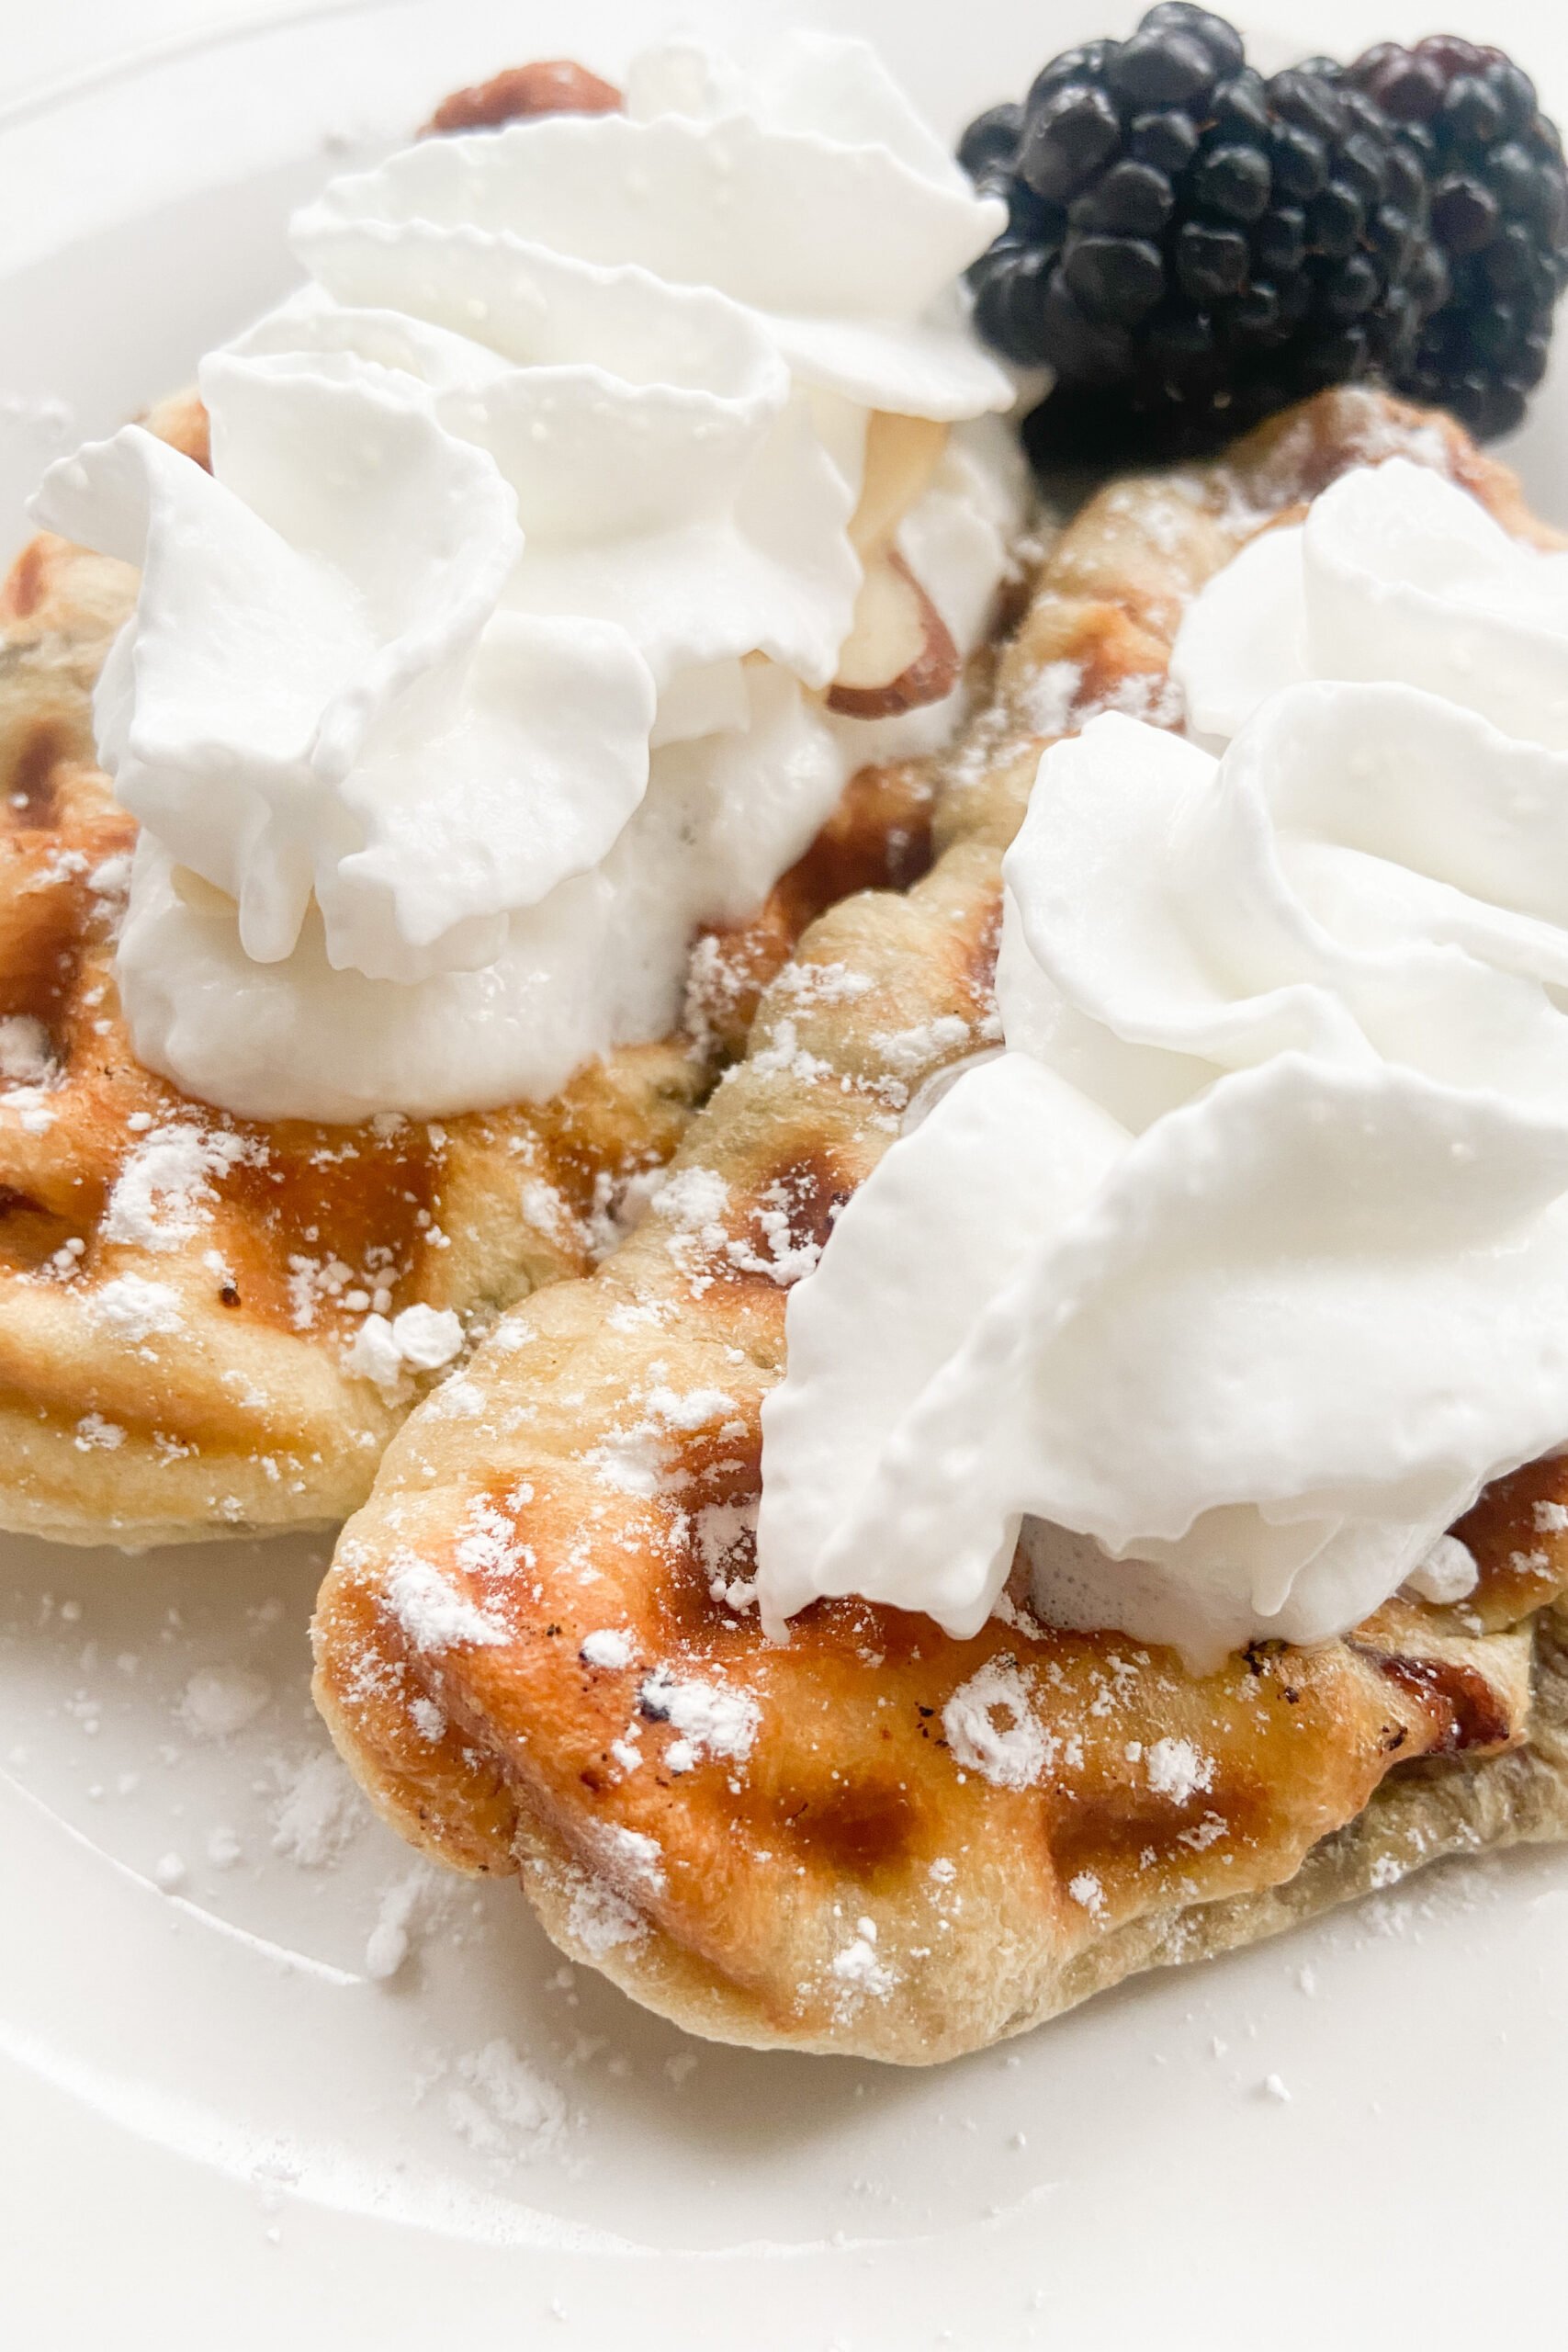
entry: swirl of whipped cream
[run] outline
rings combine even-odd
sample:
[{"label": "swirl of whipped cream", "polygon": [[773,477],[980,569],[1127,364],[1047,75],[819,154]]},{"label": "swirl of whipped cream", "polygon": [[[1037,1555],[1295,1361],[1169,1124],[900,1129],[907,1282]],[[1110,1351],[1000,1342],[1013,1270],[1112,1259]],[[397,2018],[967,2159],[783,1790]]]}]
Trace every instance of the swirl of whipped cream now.
[{"label": "swirl of whipped cream", "polygon": [[[789,1304],[787,1377],[765,1403],[759,1591],[774,1625],[820,1593],[852,1592],[927,1611],[961,1636],[985,1621],[1025,1532],[1038,1607],[1059,1623],[1113,1625],[1203,1658],[1255,1636],[1315,1641],[1349,1627],[1415,1575],[1489,1478],[1568,1442],[1568,774],[1548,694],[1517,712],[1514,732],[1416,685],[1305,682],[1273,692],[1246,719],[1224,757],[1113,715],[1045,753],[1024,826],[1008,858],[998,998],[1008,1051],[966,1073],[872,1173]],[[1389,486],[1368,476],[1320,500],[1346,537]],[[1254,640],[1275,647],[1292,623],[1280,596]],[[1555,590],[1533,596],[1510,589],[1537,626]],[[1200,598],[1186,650],[1210,628]]]},{"label": "swirl of whipped cream", "polygon": [[243,954],[271,965],[294,952],[313,897],[329,964],[394,980],[492,961],[504,944],[506,915],[598,862],[618,836],[646,790],[656,682],[631,638],[606,621],[496,612],[522,548],[513,497],[491,461],[440,429],[431,403],[354,360],[304,368],[291,357],[247,361],[219,356],[201,371],[213,436],[213,475],[135,428],[86,449],[51,475],[46,511],[54,526],[142,569],[138,609],[110,652],[96,698],[99,749],[123,803],[175,862],[233,901]]},{"label": "swirl of whipped cream", "polygon": [[931,462],[913,470],[893,542],[919,574],[963,651],[983,632],[1021,502],[994,452],[941,431],[1007,405],[1011,389],[970,337],[953,302],[953,279],[998,223],[861,44],[796,35],[748,79],[688,50],[654,53],[633,68],[627,117],[558,118],[423,144],[333,185],[292,226],[311,283],[201,368],[213,428],[211,476],[133,427],[51,470],[36,506],[42,521],[142,567],[139,607],[107,663],[96,705],[101,755],[142,828],[117,970],[137,1053],[186,1088],[249,1115],[355,1119],[384,1107],[433,1115],[551,1092],[592,1055],[671,1026],[694,931],[748,912],[814,835],[861,760],[931,745],[956,719],[960,693],[897,725],[840,719],[821,706],[855,620],[863,565],[856,533],[874,408],[932,422]]},{"label": "swirl of whipped cream", "polygon": [[1314,502],[1303,524],[1268,530],[1239,553],[1197,597],[1178,638],[1171,673],[1184,694],[1191,729],[1202,739],[1228,740],[1272,692],[1301,680],[1393,681],[1418,686],[1488,717],[1502,729],[1568,752],[1568,552],[1544,554],[1511,537],[1475,500],[1427,467],[1400,458],[1348,473]]},{"label": "swirl of whipped cream", "polygon": [[[632,64],[625,115],[547,118],[507,131],[423,141],[373,172],[342,177],[296,220],[292,241],[313,277],[342,302],[406,308],[488,340],[519,308],[508,287],[553,264],[547,285],[557,296],[575,277],[586,304],[636,273],[657,286],[715,288],[751,317],[798,380],[861,408],[952,420],[1009,404],[1011,389],[959,322],[953,291],[965,266],[1006,222],[998,202],[980,198],[864,43],[799,33],[780,42],[750,75],[688,45],[653,51]],[[473,310],[501,295],[502,313]]]}]

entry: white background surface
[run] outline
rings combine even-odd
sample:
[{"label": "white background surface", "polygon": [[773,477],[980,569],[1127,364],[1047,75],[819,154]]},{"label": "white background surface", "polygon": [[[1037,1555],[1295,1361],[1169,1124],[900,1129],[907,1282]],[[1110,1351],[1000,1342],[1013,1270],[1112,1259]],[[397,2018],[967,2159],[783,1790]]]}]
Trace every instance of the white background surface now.
[{"label": "white background surface", "polygon": [[[0,15],[0,104],[129,55],[148,45],[174,42],[226,28],[282,19],[306,12],[310,0],[6,0]],[[1344,51],[1358,38],[1365,43],[1404,32],[1461,28],[1478,40],[1519,38],[1519,48],[1533,62],[1543,47],[1564,39],[1561,0],[1505,0],[1501,11],[1487,0],[1457,0],[1414,6],[1407,0],[1299,0],[1291,11],[1304,42]],[[952,10],[973,32],[976,21],[1005,12],[1034,22],[1041,60],[1058,45],[1050,28],[1066,12],[1038,0],[986,0],[977,7],[971,2]],[[1270,0],[1214,0],[1222,12],[1245,24],[1281,16]],[[498,0],[497,17],[510,16],[525,40],[528,12],[525,0]],[[910,15],[939,17],[947,13],[951,0],[906,0]],[[1126,13],[1107,2],[1105,24]],[[593,0],[581,0],[584,19],[593,14]],[[817,12],[831,18],[831,7]]]},{"label": "white background surface", "polygon": [[[446,2341],[581,2352],[1019,2352],[1022,2346],[1217,2352],[1560,2340],[1562,2188],[1568,2173],[1568,1855],[1522,1856],[1410,1883],[1316,1929],[1197,1973],[1149,1978],[1020,2043],[931,2075],[708,2049],[643,2016],[584,1970],[563,1971],[512,1888],[417,1887],[407,1898],[408,1962],[384,1981],[365,1967],[377,1919],[398,1912],[412,1858],[349,1803],[333,1857],[310,1861],[285,1809],[327,1758],[306,1696],[304,1638],[320,1545],[240,1545],[134,1562],[0,1540],[0,2347],[164,2352],[421,2352]],[[315,31],[169,68],[0,137],[0,535],[17,535],[20,498],[65,425],[26,401],[59,395],[78,430],[107,429],[288,280],[282,215],[355,136],[407,126],[450,84],[525,54],[580,50],[606,65],[679,16],[718,26],[792,14],[874,32],[942,123],[1027,80],[1048,49],[1129,19],[1108,0],[402,0]],[[0,0],[0,104],[157,39],[302,11],[280,0]],[[1253,0],[1248,11],[1300,51],[1431,28],[1423,0]],[[560,2090],[566,2117],[547,2153],[479,2086],[477,2128],[463,2063],[502,2039]],[[1562,106],[1568,85],[1562,0],[1461,0],[1452,17],[1517,47]],[[1537,497],[1563,520],[1568,401],[1559,379],[1521,451]],[[251,1677],[255,1713],[226,1739],[192,1728],[191,1678],[210,1668]],[[171,1852],[186,1871],[176,1891],[157,1883]]]},{"label": "white background surface", "polygon": [[141,50],[147,43],[163,42],[239,24],[286,17],[297,9],[300,0],[7,0],[0,15],[0,104]]}]

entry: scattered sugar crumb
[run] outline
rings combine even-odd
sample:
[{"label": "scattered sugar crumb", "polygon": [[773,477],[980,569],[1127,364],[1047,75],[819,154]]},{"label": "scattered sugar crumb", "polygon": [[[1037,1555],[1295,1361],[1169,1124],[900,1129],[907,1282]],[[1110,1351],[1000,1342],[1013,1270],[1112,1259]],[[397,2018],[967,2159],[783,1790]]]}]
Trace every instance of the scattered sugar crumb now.
[{"label": "scattered sugar crumb", "polygon": [[790,997],[801,1007],[834,1006],[857,1001],[871,991],[874,984],[870,977],[838,961],[823,964],[802,962],[786,965],[771,984],[773,995]]},{"label": "scattered sugar crumb", "polygon": [[607,1670],[624,1669],[633,1662],[634,1649],[630,1634],[622,1629],[607,1628],[589,1634],[580,1645],[580,1657],[589,1667]]},{"label": "scattered sugar crumb", "polygon": [[653,1894],[664,1892],[667,1883],[661,1848],[653,1837],[618,1825],[604,1831],[600,1840],[600,1849],[608,1872],[616,1880],[640,1893]]},{"label": "scattered sugar crumb", "polygon": [[128,1272],[109,1280],[87,1295],[86,1306],[92,1319],[128,1343],[138,1343],[152,1336],[172,1334],[182,1329],[183,1314],[180,1295],[172,1285]]},{"label": "scattered sugar crumb", "polygon": [[175,1249],[194,1236],[217,1196],[212,1181],[244,1161],[257,1161],[264,1148],[226,1129],[207,1130],[187,1123],[169,1122],[150,1131],[124,1162],[110,1193],[101,1228],[104,1240],[161,1251]]},{"label": "scattered sugar crumb", "polygon": [[250,1725],[264,1712],[273,1696],[270,1685],[259,1676],[237,1668],[216,1668],[197,1670],[186,1682],[178,1708],[180,1721],[193,1737],[205,1740],[225,1740]]},{"label": "scattered sugar crumb", "polygon": [[498,2037],[473,2052],[459,2055],[455,2062],[456,2085],[446,2093],[446,2112],[452,2128],[479,2153],[502,2162],[532,2161],[550,2152],[558,2143],[568,2122],[567,2102],[559,2088],[528,2064],[510,2041]]},{"label": "scattered sugar crumb", "polygon": [[126,1441],[127,1432],[122,1426],[108,1420],[99,1413],[94,1411],[81,1418],[74,1426],[74,1444],[78,1450],[118,1450]]},{"label": "scattered sugar crumb", "polygon": [[647,1924],[631,1904],[602,1879],[585,1871],[573,1871],[567,1920],[568,1930],[592,1959],[599,1960],[615,1949],[641,1940],[647,1935]]},{"label": "scattered sugar crumb", "polygon": [[903,1030],[874,1035],[870,1042],[888,1068],[905,1080],[916,1077],[940,1057],[957,1051],[971,1042],[970,1023],[960,1015],[945,1014]]},{"label": "scattered sugar crumb", "polygon": [[801,1046],[795,1020],[785,1015],[773,1023],[767,1045],[753,1047],[750,1057],[750,1068],[754,1075],[784,1075],[802,1083],[832,1076],[830,1064]]},{"label": "scattered sugar crumb", "polygon": [[416,1917],[433,1898],[438,1898],[447,1892],[433,1865],[420,1861],[402,1877],[386,1885],[381,1891],[377,1915],[367,1941],[364,1964],[367,1974],[377,1980],[388,1980],[400,1972],[409,1956]]},{"label": "scattered sugar crumb", "polygon": [[637,1694],[640,1712],[651,1721],[667,1722],[691,1751],[690,1763],[703,1754],[739,1760],[749,1755],[760,1730],[761,1713],[756,1699],[748,1691],[692,1678],[677,1678],[668,1667],[658,1666],[644,1679]]},{"label": "scattered sugar crumb", "polygon": [[448,1722],[445,1712],[435,1701],[422,1695],[412,1699],[409,1705],[409,1715],[420,1736],[431,1745],[435,1745],[445,1735]]},{"label": "scattered sugar crumb", "polygon": [[49,1102],[47,1090],[35,1086],[17,1086],[6,1090],[3,1098],[6,1109],[15,1114],[24,1133],[43,1134],[55,1123],[57,1113]]},{"label": "scattered sugar crumb", "polygon": [[1150,1788],[1179,1805],[1189,1803],[1193,1796],[1212,1787],[1214,1772],[1213,1759],[1203,1756],[1190,1740],[1166,1736],[1153,1743],[1146,1751],[1146,1772]]},{"label": "scattered sugar crumb", "polygon": [[462,1643],[477,1645],[497,1645],[509,1639],[507,1627],[475,1605],[430,1563],[406,1548],[394,1553],[379,1598],[415,1648],[424,1654]]},{"label": "scattered sugar crumb", "polygon": [[942,1713],[943,1730],[955,1760],[998,1787],[1017,1790],[1034,1784],[1051,1759],[1055,1745],[1032,1711],[1029,1688],[1013,1659],[1001,1657],[990,1660],[950,1696]]},{"label": "scattered sugar crumb", "polygon": [[1446,1534],[1438,1538],[1424,1560],[1406,1577],[1406,1588],[1422,1599],[1437,1606],[1449,1605],[1462,1599],[1473,1589],[1479,1578],[1479,1567],[1473,1555],[1458,1538]]},{"label": "scattered sugar crumb", "polygon": [[863,1917],[856,1922],[856,1936],[837,1952],[829,1964],[831,1974],[848,1993],[885,1999],[894,1988],[896,1978],[891,1969],[883,1962],[876,1951],[877,1931],[874,1920]]},{"label": "scattered sugar crumb", "polygon": [[764,1274],[786,1289],[816,1270],[823,1244],[809,1233],[797,1235],[793,1226],[792,1208],[811,1204],[792,1201],[789,1182],[780,1178],[770,1184],[749,1221],[760,1238],[761,1248],[755,1247],[750,1237],[727,1240],[723,1255],[738,1271]]},{"label": "scattered sugar crumb", "polygon": [[1081,688],[1083,673],[1080,665],[1067,659],[1044,664],[1030,681],[1020,701],[1021,715],[1036,733],[1046,737],[1065,734],[1073,723],[1075,704]]},{"label": "scattered sugar crumb", "polygon": [[272,1850],[304,1869],[324,1868],[340,1854],[368,1817],[365,1802],[334,1749],[315,1750],[296,1763],[274,1762],[274,1774],[279,1785],[278,1798],[272,1814]]},{"label": "scattered sugar crumb", "polygon": [[464,1336],[460,1319],[452,1309],[436,1310],[425,1305],[414,1305],[390,1319],[377,1310],[366,1316],[344,1356],[344,1365],[350,1375],[370,1381],[389,1396],[397,1393],[407,1372],[434,1371],[453,1361],[463,1349]]},{"label": "scattered sugar crumb", "polygon": [[55,1073],[49,1033],[43,1023],[30,1015],[12,1015],[0,1018],[0,1078],[12,1087],[39,1087],[46,1084]]},{"label": "scattered sugar crumb", "polygon": [[657,1494],[671,1467],[671,1439],[694,1433],[710,1423],[736,1416],[736,1400],[718,1388],[700,1387],[681,1394],[665,1385],[656,1385],[643,1395],[641,1418],[612,1430],[606,1437],[586,1452],[585,1458],[602,1483],[614,1491],[646,1498]]}]

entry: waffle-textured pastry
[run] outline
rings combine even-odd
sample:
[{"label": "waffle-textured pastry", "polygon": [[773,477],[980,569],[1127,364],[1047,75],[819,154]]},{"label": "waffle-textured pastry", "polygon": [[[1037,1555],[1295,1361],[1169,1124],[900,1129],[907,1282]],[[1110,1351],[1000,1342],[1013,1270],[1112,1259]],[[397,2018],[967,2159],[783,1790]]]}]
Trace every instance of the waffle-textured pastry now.
[{"label": "waffle-textured pastry", "polygon": [[1511,481],[1450,424],[1363,393],[1332,393],[1268,426],[1215,466],[1112,486],[1065,534],[1002,669],[998,704],[954,762],[940,803],[946,854],[908,898],[862,897],[824,916],[767,995],[747,1054],[694,1124],[643,1226],[589,1281],[560,1285],[517,1311],[392,1443],[371,1501],[344,1533],[317,1617],[318,1697],[341,1748],[386,1815],[431,1853],[463,1869],[515,1872],[556,1940],[652,2007],[708,2036],[919,2063],[944,2058],[1027,2027],[1135,1969],[1243,1943],[1453,1849],[1568,1832],[1567,1465],[1537,1465],[1490,1489],[1460,1530],[1483,1570],[1475,1594],[1457,1608],[1395,1600],[1350,1635],[1310,1650],[1260,1645],[1203,1677],[1119,1634],[1066,1634],[1031,1618],[1023,1574],[978,1638],[955,1642],[925,1618],[852,1600],[818,1602],[772,1647],[761,1634],[750,1584],[762,1397],[782,1370],[787,1284],[812,1265],[835,1213],[888,1146],[914,1093],[989,1036],[1001,852],[1020,820],[1043,742],[1108,706],[1171,720],[1168,652],[1187,596],[1246,540],[1358,461],[1401,450],[1465,483],[1511,530],[1538,537]]},{"label": "waffle-textured pastry", "polygon": [[[542,1283],[589,1270],[625,1189],[661,1164],[804,924],[843,891],[910,879],[930,861],[930,779],[919,763],[861,771],[816,842],[749,924],[702,943],[691,1032],[612,1053],[545,1103],[423,1124],[385,1117],[355,1129],[238,1121],[188,1099],[135,1062],[117,1002],[111,956],[134,831],[94,759],[90,694],[105,652],[133,602],[134,572],[46,534],[24,548],[0,594],[0,1525],[66,1540],[141,1545],[232,1531],[338,1522],[365,1498],[379,1453],[450,1341],[425,1318],[397,1327],[404,1348],[359,1356],[385,1376],[361,1376],[344,1364],[369,1317],[392,1324],[411,1306],[457,1316],[469,1340],[499,1312]],[[186,455],[206,461],[206,416],[193,395],[164,404],[148,423]]]}]

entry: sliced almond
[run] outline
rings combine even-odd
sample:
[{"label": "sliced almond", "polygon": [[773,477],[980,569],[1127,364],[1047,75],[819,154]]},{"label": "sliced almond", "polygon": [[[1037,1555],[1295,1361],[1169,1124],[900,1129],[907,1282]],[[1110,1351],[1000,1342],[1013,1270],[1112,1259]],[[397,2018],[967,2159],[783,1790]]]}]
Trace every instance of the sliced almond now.
[{"label": "sliced almond", "polygon": [[850,525],[850,535],[858,552],[864,556],[888,544],[898,524],[927,488],[945,448],[949,428],[943,423],[877,411],[870,416],[860,503]]},{"label": "sliced almond", "polygon": [[897,552],[890,549],[869,558],[856,605],[853,624],[840,655],[839,674],[827,695],[828,707],[841,715],[865,720],[893,717],[942,699],[959,681],[962,664],[954,640],[930,597]]},{"label": "sliced almond", "polygon": [[187,866],[178,864],[172,869],[171,883],[175,896],[196,913],[205,916],[217,916],[233,920],[238,912],[236,900]]},{"label": "sliced almond", "polygon": [[438,108],[420,134],[423,137],[499,128],[510,122],[557,114],[599,114],[623,110],[624,99],[620,90],[572,60],[539,61],[501,72],[486,83],[456,91]]}]

